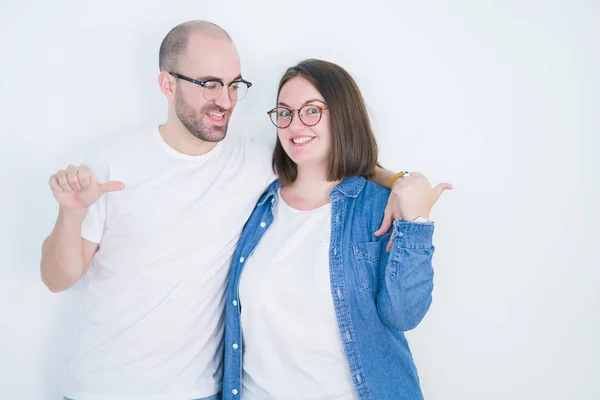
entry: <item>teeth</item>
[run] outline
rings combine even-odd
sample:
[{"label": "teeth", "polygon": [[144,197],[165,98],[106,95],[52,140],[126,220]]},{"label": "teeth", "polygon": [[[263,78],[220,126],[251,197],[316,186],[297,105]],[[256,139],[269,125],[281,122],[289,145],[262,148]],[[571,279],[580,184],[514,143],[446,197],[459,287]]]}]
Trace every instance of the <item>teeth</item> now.
[{"label": "teeth", "polygon": [[218,117],[219,117],[219,118],[224,116],[224,113],[216,113],[212,112],[208,114]]},{"label": "teeth", "polygon": [[299,138],[293,138],[292,140],[294,144],[301,144],[306,143],[313,139],[312,137],[303,137]]}]

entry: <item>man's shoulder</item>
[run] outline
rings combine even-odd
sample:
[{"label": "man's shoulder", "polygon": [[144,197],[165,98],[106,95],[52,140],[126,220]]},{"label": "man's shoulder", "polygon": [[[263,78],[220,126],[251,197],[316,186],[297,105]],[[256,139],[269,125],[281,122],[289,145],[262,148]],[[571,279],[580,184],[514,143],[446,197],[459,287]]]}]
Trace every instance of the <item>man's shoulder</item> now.
[{"label": "man's shoulder", "polygon": [[244,172],[257,175],[261,182],[270,183],[274,178],[274,174],[272,168],[272,157],[274,145],[266,140],[243,137],[228,137],[223,142],[224,151],[222,152],[227,158],[231,159],[234,164],[243,166]]},{"label": "man's shoulder", "polygon": [[242,152],[251,156],[255,155],[260,156],[266,156],[270,158],[272,155],[274,147],[274,143],[262,138],[256,138],[244,136],[236,136],[234,137],[227,137],[223,142],[224,146],[232,151]]}]

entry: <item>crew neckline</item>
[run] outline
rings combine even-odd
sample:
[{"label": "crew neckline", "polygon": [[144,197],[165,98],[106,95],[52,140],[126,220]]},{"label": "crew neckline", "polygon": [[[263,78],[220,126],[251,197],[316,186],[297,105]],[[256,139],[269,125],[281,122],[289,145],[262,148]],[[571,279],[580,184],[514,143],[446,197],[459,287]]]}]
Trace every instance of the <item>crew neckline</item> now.
[{"label": "crew neckline", "polygon": [[331,201],[330,201],[325,204],[310,210],[302,210],[295,208],[291,206],[287,203],[285,201],[281,195],[280,190],[281,192],[281,188],[280,187],[277,191],[278,200],[282,206],[291,212],[295,214],[317,213],[321,211],[331,207]]},{"label": "crew neckline", "polygon": [[156,140],[159,146],[169,155],[188,162],[204,162],[208,160],[221,152],[222,146],[222,141],[218,142],[215,147],[206,153],[201,155],[190,155],[184,154],[176,150],[167,143],[164,139],[161,134],[158,126],[156,126],[154,135]]}]

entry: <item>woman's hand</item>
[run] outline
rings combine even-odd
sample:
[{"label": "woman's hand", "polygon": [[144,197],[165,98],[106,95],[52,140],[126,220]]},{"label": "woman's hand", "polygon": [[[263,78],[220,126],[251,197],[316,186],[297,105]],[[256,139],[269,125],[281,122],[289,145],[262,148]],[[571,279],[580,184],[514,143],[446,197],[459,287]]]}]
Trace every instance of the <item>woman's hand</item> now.
[{"label": "woman's hand", "polygon": [[[393,183],[392,190],[385,211],[381,227],[373,235],[380,236],[386,233],[392,225],[393,221],[399,219],[411,222],[421,217],[429,219],[431,210],[441,195],[446,190],[453,190],[452,184],[446,183],[440,183],[434,189],[427,177],[418,172],[413,172],[398,179]],[[388,251],[391,249],[392,239],[391,238],[387,246]]]}]

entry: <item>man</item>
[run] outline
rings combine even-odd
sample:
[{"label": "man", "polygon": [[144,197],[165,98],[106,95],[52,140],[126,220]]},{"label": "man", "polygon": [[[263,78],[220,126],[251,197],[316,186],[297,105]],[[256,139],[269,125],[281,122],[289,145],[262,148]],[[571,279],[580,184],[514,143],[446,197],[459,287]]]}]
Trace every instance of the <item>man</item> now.
[{"label": "man", "polygon": [[[41,269],[43,282],[54,292],[64,291],[84,276],[81,304],[64,383],[64,396],[74,400],[99,399],[217,399],[221,389],[224,299],[229,263],[242,228],[258,197],[274,177],[270,164],[271,150],[244,140],[224,140],[231,112],[250,84],[242,79],[239,55],[229,35],[218,26],[206,21],[190,21],[172,29],[161,43],[159,85],[168,102],[168,121],[154,130],[120,138],[102,153],[100,164],[92,171],[86,166],[70,166],[50,177],[50,185],[60,209],[54,230],[44,242]],[[393,216],[402,213],[401,200],[392,203],[380,233],[386,231]],[[392,173],[380,169],[377,181],[385,184]]]}]

